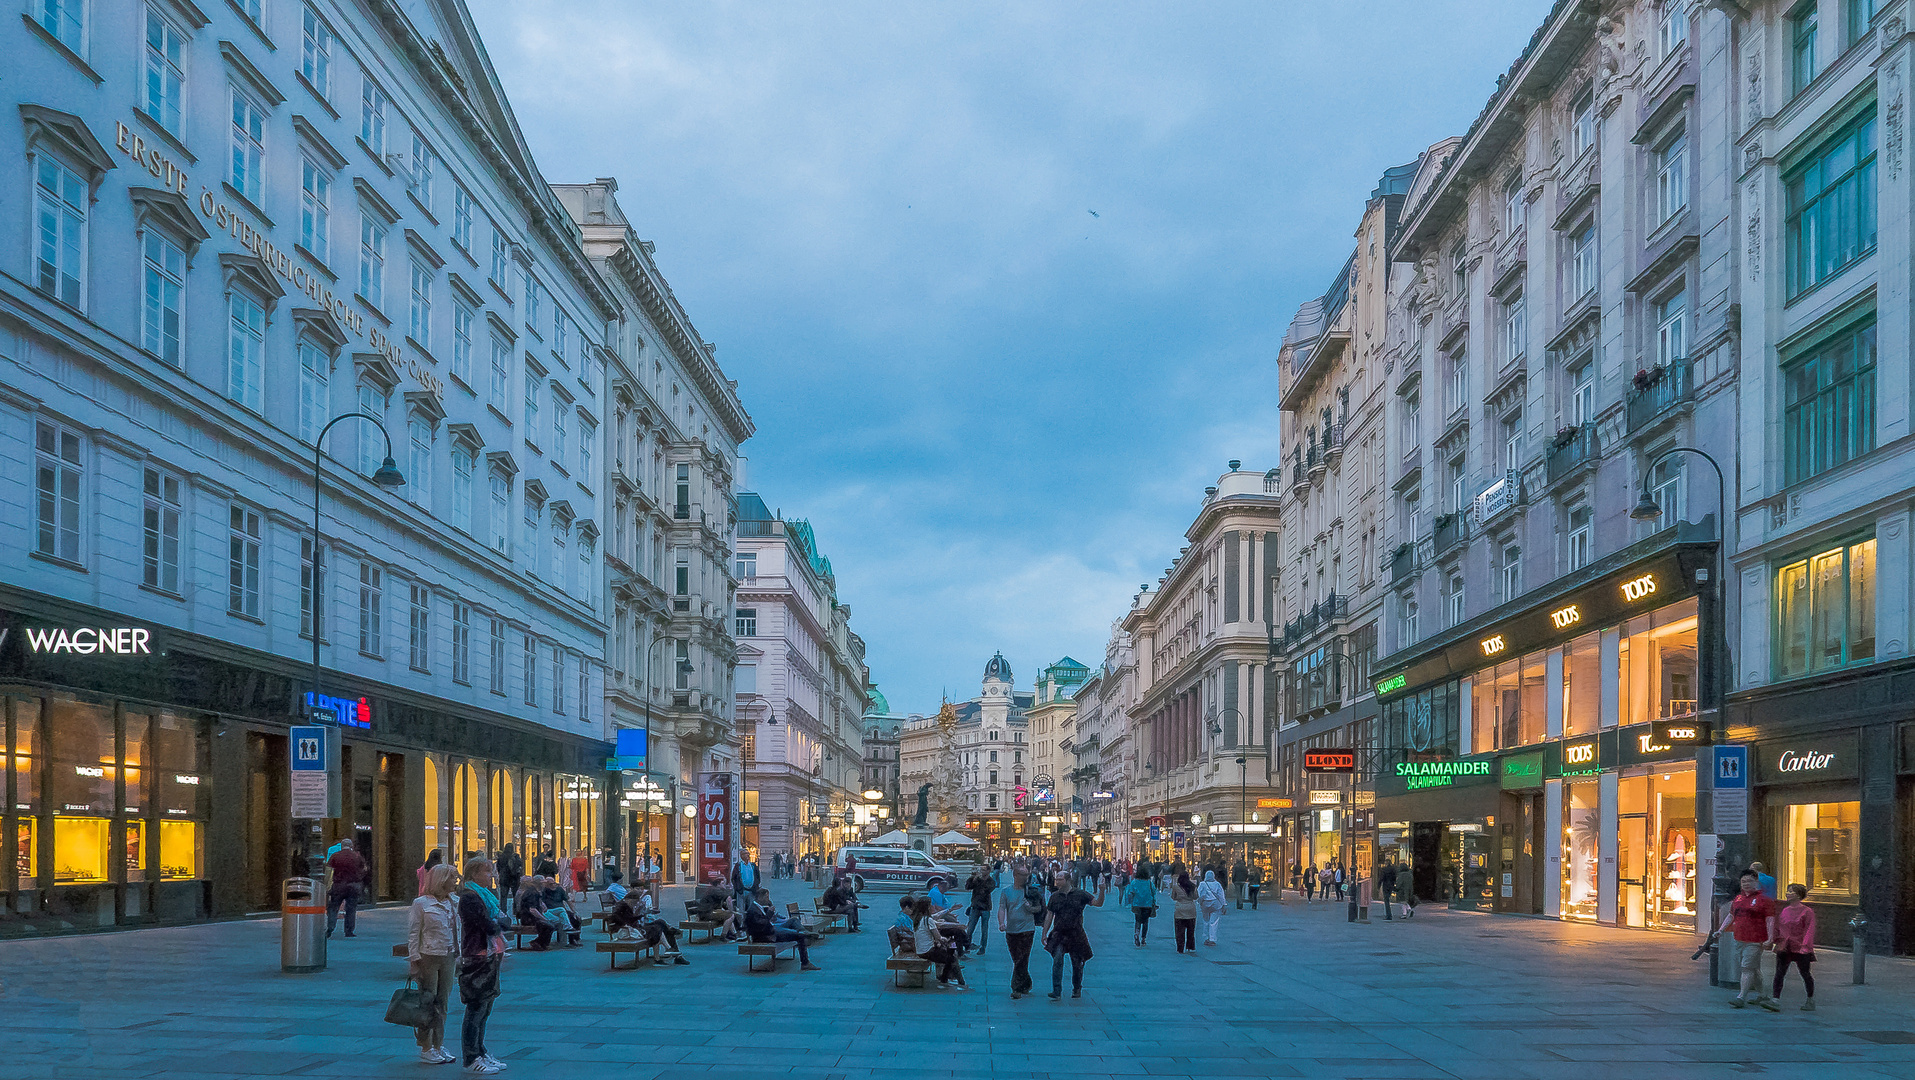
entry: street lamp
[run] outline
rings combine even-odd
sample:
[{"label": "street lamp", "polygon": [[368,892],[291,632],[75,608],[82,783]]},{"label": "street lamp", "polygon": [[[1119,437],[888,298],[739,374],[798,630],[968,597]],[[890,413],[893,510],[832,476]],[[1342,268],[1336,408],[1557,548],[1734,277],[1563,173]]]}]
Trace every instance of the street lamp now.
[{"label": "street lamp", "polygon": [[[309,723],[321,699],[321,599],[325,594],[322,580],[323,562],[320,556],[321,461],[323,440],[335,424],[348,419],[358,418],[373,423],[385,441],[386,453],[381,464],[369,479],[378,487],[389,490],[403,486],[406,482],[393,457],[390,438],[380,419],[365,413],[355,412],[334,417],[323,426],[313,441],[313,471],[314,505],[312,605],[312,693],[306,718]],[[310,856],[310,827],[303,826],[299,849],[302,855]]]},{"label": "street lamp", "polygon": [[1702,681],[1706,699],[1720,719],[1726,680],[1728,652],[1723,608],[1722,577],[1725,557],[1727,508],[1726,503],[1726,484],[1722,470],[1713,457],[1696,447],[1678,446],[1663,451],[1653,458],[1643,472],[1641,499],[1629,514],[1633,520],[1654,521],[1664,513],[1650,493],[1649,483],[1655,469],[1663,460],[1676,453],[1694,453],[1708,463],[1715,472],[1718,480],[1718,515],[1715,578],[1712,589],[1698,590],[1713,607],[1709,621],[1711,628],[1709,648],[1705,655],[1709,663],[1702,671]]},{"label": "street lamp", "polygon": [[[648,692],[645,696],[645,767],[642,773],[649,790],[653,747],[651,733],[652,711],[651,707],[652,693]],[[648,790],[648,798],[644,799],[643,826],[644,841],[641,868],[646,876],[646,884],[650,886],[651,843],[649,821],[652,803]],[[655,639],[647,649],[648,673],[655,667],[653,650],[664,644],[677,645],[677,638],[664,637]],[[695,669],[688,660],[679,660],[676,669],[677,673],[690,675]],[[655,686],[647,689],[655,691]]]}]

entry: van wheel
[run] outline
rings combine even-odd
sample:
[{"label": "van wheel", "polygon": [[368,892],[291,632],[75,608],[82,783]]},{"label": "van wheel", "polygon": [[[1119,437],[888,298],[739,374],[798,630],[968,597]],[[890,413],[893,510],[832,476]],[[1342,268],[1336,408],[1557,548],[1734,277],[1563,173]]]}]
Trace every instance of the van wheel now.
[{"label": "van wheel", "polygon": [[861,875],[853,873],[849,876],[849,880],[855,894],[862,892],[865,887],[865,882]]}]

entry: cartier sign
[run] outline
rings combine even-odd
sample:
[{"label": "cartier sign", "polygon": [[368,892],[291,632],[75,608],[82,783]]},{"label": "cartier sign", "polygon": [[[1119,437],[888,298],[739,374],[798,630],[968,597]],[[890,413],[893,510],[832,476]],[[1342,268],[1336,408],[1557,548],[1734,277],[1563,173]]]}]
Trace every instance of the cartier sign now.
[{"label": "cartier sign", "polygon": [[1799,753],[1793,750],[1784,750],[1777,759],[1777,771],[1782,773],[1803,772],[1818,772],[1830,768],[1836,755],[1811,749]]},{"label": "cartier sign", "polygon": [[1857,773],[1856,737],[1852,731],[1838,734],[1792,740],[1786,743],[1772,743],[1758,748],[1751,756],[1755,758],[1760,780],[1772,783],[1794,783],[1853,778]]}]

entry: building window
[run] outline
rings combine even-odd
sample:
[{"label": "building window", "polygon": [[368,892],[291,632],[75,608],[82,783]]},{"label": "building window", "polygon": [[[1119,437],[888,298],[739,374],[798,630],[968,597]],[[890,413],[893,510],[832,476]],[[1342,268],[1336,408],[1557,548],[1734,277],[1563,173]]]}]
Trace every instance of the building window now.
[{"label": "building window", "polygon": [[413,582],[409,587],[409,647],[408,660],[410,668],[422,672],[429,671],[430,649],[430,593],[426,586]]},{"label": "building window", "polygon": [[1469,387],[1467,357],[1459,344],[1458,351],[1451,359],[1448,372],[1449,394],[1448,406],[1452,415],[1464,409],[1469,403]]},{"label": "building window", "polygon": [[553,692],[552,709],[555,714],[561,715],[565,713],[564,687],[565,683],[565,664],[564,653],[560,646],[555,644],[551,651]]},{"label": "building window", "polygon": [[1872,538],[1841,543],[1778,568],[1775,578],[1776,601],[1775,662],[1778,679],[1822,672],[1875,658],[1876,540]]},{"label": "building window", "polygon": [[506,665],[505,624],[503,620],[498,618],[490,618],[488,651],[489,663],[489,689],[494,694],[503,696],[506,692]]},{"label": "building window", "polygon": [[468,190],[461,184],[455,184],[453,222],[453,241],[461,250],[469,253],[472,245],[472,234],[474,218],[474,201]]},{"label": "building window", "polygon": [[685,639],[677,639],[675,645],[675,655],[676,689],[681,690],[689,690],[690,684],[691,668],[690,664],[689,641]]},{"label": "building window", "polygon": [[1504,359],[1507,364],[1525,356],[1527,340],[1526,311],[1525,298],[1519,292],[1507,302],[1504,309],[1503,330]]},{"label": "building window", "polygon": [[36,285],[42,292],[74,308],[81,307],[81,283],[84,278],[85,227],[89,196],[87,186],[76,172],[48,154],[40,153],[36,161]]},{"label": "building window", "polygon": [[1572,290],[1574,298],[1580,298],[1593,292],[1597,286],[1598,277],[1596,261],[1596,238],[1595,225],[1592,221],[1573,234],[1571,245],[1572,249]]},{"label": "building window", "polygon": [[1450,257],[1452,280],[1452,291],[1455,296],[1463,296],[1467,294],[1469,278],[1467,245],[1460,240],[1451,250]]},{"label": "building window", "polygon": [[503,230],[494,223],[492,230],[490,269],[490,280],[502,291],[509,290],[510,281],[509,268],[510,242]]},{"label": "building window", "polygon": [[171,594],[179,594],[179,562],[181,507],[181,487],[179,478],[152,468],[145,468],[143,482],[144,501],[143,524],[143,585]]},{"label": "building window", "polygon": [[597,428],[591,423],[581,418],[579,428],[579,465],[581,482],[590,484],[593,461],[593,447]]},{"label": "building window", "polygon": [[569,318],[555,300],[553,328],[553,352],[563,361],[569,360],[570,339],[569,328]]},{"label": "building window", "polygon": [[1872,315],[1864,323],[1846,328],[1787,361],[1782,370],[1785,382],[1784,429],[1785,482],[1791,485],[1841,465],[1875,448],[1875,414],[1876,328]]},{"label": "building window", "polygon": [[360,138],[383,166],[386,151],[388,100],[382,91],[369,79],[364,79],[362,87],[362,110]]},{"label": "building window", "polygon": [[1521,415],[1519,413],[1506,419],[1503,424],[1503,467],[1506,472],[1513,471],[1520,467],[1522,460],[1522,436],[1523,432]]},{"label": "building window", "polygon": [[1658,57],[1665,58],[1686,46],[1688,35],[1689,8],[1688,0],[1664,0],[1658,13],[1657,35]]},{"label": "building window", "polygon": [[756,580],[757,574],[757,552],[740,552],[735,555],[735,577],[741,582],[752,582]]},{"label": "building window", "polygon": [[1460,625],[1464,621],[1466,612],[1464,580],[1460,574],[1451,574],[1448,579],[1446,589],[1446,596],[1448,607],[1448,621],[1450,626]]},{"label": "building window", "polygon": [[539,376],[528,369],[525,374],[523,410],[524,420],[524,434],[528,441],[537,437],[538,425],[538,416],[540,409],[541,386]]},{"label": "building window", "polygon": [[998,809],[998,795],[994,794],[987,795],[987,809]]},{"label": "building window", "polygon": [[538,685],[537,674],[537,641],[531,634],[526,633],[523,640],[523,656],[522,671],[524,703],[529,706],[536,706],[538,701],[537,694]]},{"label": "building window", "polygon": [[1412,393],[1404,398],[1403,425],[1403,440],[1405,453],[1418,448],[1420,441],[1420,394]]},{"label": "building window", "polygon": [[1662,511],[1662,517],[1648,524],[1651,531],[1668,527],[1683,519],[1686,509],[1684,496],[1685,490],[1685,469],[1680,458],[1670,456],[1662,459],[1650,473],[1648,483],[1651,498]]},{"label": "building window", "polygon": [[1687,146],[1685,133],[1678,132],[1657,150],[1655,156],[1655,169],[1657,224],[1668,221],[1687,206]]},{"label": "building window", "polygon": [[408,180],[410,192],[430,214],[433,209],[433,186],[436,154],[416,131],[412,134],[410,170]]},{"label": "building window", "polygon": [[1415,599],[1407,595],[1400,598],[1399,605],[1399,629],[1400,635],[1399,648],[1418,641],[1418,605]]},{"label": "building window", "polygon": [[755,637],[757,633],[757,618],[758,614],[755,608],[738,608],[736,612],[736,628],[735,637]]},{"label": "building window", "polygon": [[525,316],[526,320],[525,324],[535,337],[539,336],[539,325],[541,317],[541,286],[528,268],[522,274],[526,307]]},{"label": "building window", "polygon": [[495,335],[491,339],[491,404],[502,413],[506,412],[509,380],[510,347],[504,339]]},{"label": "building window", "polygon": [[259,513],[233,505],[229,511],[229,612],[256,619],[260,617],[260,564],[261,530]]},{"label": "building window", "polygon": [[[1852,46],[1866,36],[1869,30],[1878,6],[1878,0],[1846,0],[1846,32],[1848,44]],[[1798,877],[1790,880],[1803,880]]]},{"label": "building window", "polygon": [[454,314],[454,334],[452,358],[452,373],[468,386],[472,383],[473,328],[475,313],[472,308],[462,302],[455,301]]},{"label": "building window", "polygon": [[380,568],[362,560],[359,569],[360,584],[359,593],[359,650],[362,654],[376,658],[383,658],[383,574]]},{"label": "building window", "polygon": [[300,635],[310,638],[315,633],[315,618],[317,618],[319,633],[324,640],[325,604],[315,602],[316,598],[323,598],[325,566],[327,558],[327,548],[322,544],[316,545],[313,537],[304,535],[301,539],[301,579],[300,583],[301,623]]},{"label": "building window", "polygon": [[1787,205],[1786,230],[1789,292],[1791,299],[1875,250],[1877,239],[1876,128],[1874,104],[1784,177]]},{"label": "building window", "polygon": [[408,333],[419,346],[429,351],[431,346],[431,310],[433,281],[431,269],[414,259],[410,265],[410,297]]},{"label": "building window", "polygon": [[452,679],[461,684],[470,684],[470,656],[471,614],[468,605],[454,602],[452,609]]},{"label": "building window", "polygon": [[329,236],[332,177],[329,171],[315,164],[309,159],[302,158],[302,181],[300,243],[322,264],[329,259]]},{"label": "building window", "polygon": [[1657,366],[1668,366],[1684,359],[1686,355],[1686,293],[1682,290],[1677,290],[1655,304],[1656,336],[1654,355]]},{"label": "building window", "polygon": [[473,534],[473,515],[475,456],[467,446],[461,444],[454,447],[452,457],[454,484],[452,491],[452,523],[455,528],[469,535]]},{"label": "building window", "polygon": [[1503,600],[1507,602],[1516,598],[1522,594],[1521,553],[1519,546],[1512,544],[1505,544],[1502,550],[1499,572]]},{"label": "building window", "polygon": [[689,519],[689,497],[690,489],[688,464],[677,464],[675,473],[676,479],[674,518],[681,520]]},{"label": "building window", "polygon": [[590,673],[590,665],[581,657],[578,675],[578,706],[577,711],[580,722],[587,723],[591,722]]},{"label": "building window", "polygon": [[428,511],[432,510],[433,450],[435,433],[432,423],[422,415],[415,413],[408,418],[409,461],[406,490],[412,502]]},{"label": "building window", "polygon": [[1818,0],[1805,0],[1789,13],[1788,20],[1791,37],[1791,66],[1792,92],[1798,94],[1812,82],[1818,73],[1817,42],[1819,31]]},{"label": "building window", "polygon": [[675,570],[674,595],[683,597],[689,595],[689,557],[687,548],[680,546],[675,549]]},{"label": "building window", "polygon": [[142,343],[146,351],[170,366],[178,368],[182,362],[183,291],[186,260],[184,251],[149,225],[143,246],[144,283],[143,294]]},{"label": "building window", "polygon": [[229,180],[233,188],[257,207],[263,203],[263,136],[265,119],[263,109],[234,86],[230,89],[231,109],[231,156]]},{"label": "building window", "polygon": [[358,286],[359,295],[374,308],[383,308],[384,269],[386,254],[387,228],[368,211],[362,211],[362,228]]},{"label": "building window", "polygon": [[567,529],[557,518],[556,514],[551,526],[551,580],[562,592],[567,588],[566,574],[568,568],[566,563]]},{"label": "building window", "polygon": [[332,92],[331,79],[333,36],[328,26],[311,7],[306,6],[303,13],[303,32],[301,73],[312,88],[323,98],[330,98]]},{"label": "building window", "polygon": [[1580,426],[1592,422],[1594,418],[1594,363],[1586,361],[1570,371],[1571,392],[1569,413],[1573,425]]},{"label": "building window", "polygon": [[183,69],[184,35],[154,7],[148,6],[146,13],[145,81],[143,102],[146,114],[174,136],[182,135],[181,115],[184,74]]},{"label": "building window", "polygon": [[1777,872],[1787,875],[1783,880],[1807,885],[1811,901],[1854,904],[1859,897],[1861,817],[1859,801],[1841,802],[1785,804],[1774,810],[1782,840],[1782,862]]},{"label": "building window", "polygon": [[252,412],[263,412],[263,363],[265,313],[262,306],[245,293],[234,291],[229,294],[229,341],[227,394],[230,399]]},{"label": "building window", "polygon": [[577,546],[578,576],[576,586],[576,595],[590,607],[595,607],[595,579],[594,575],[595,553],[595,542],[589,535],[581,535]]},{"label": "building window", "polygon": [[1593,86],[1585,89],[1576,97],[1571,107],[1571,131],[1572,161],[1595,146],[1597,122]]},{"label": "building window", "polygon": [[553,402],[553,436],[552,455],[553,461],[561,467],[565,464],[568,451],[568,422],[566,404],[555,392]]},{"label": "building window", "polygon": [[1504,202],[1504,228],[1507,234],[1513,235],[1517,231],[1525,226],[1527,217],[1527,201],[1524,195],[1522,177],[1517,175],[1511,177],[1504,186],[1503,194]]},{"label": "building window", "polygon": [[[386,442],[363,423],[354,423],[354,427],[358,428],[359,471],[362,476],[369,477],[383,464],[382,453]],[[361,382],[358,387],[359,411],[382,422],[388,407],[389,395],[386,390],[370,382]]]},{"label": "building window", "polygon": [[1568,516],[1569,529],[1567,550],[1569,570],[1573,571],[1588,565],[1592,557],[1592,527],[1593,513],[1587,505],[1578,505],[1570,509]]},{"label": "building window", "polygon": [[501,555],[510,555],[509,531],[509,505],[510,481],[497,471],[489,473],[491,545]]},{"label": "building window", "polygon": [[84,0],[41,0],[38,5],[40,10],[39,24],[52,36],[77,54],[84,55]]}]

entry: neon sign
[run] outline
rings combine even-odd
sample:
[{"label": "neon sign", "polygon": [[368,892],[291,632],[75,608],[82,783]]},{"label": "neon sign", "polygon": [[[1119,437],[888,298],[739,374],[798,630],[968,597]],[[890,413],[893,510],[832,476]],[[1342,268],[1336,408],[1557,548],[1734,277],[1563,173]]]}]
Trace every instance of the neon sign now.
[{"label": "neon sign", "polygon": [[1506,647],[1506,641],[1503,635],[1497,634],[1481,641],[1481,647],[1485,656],[1494,656],[1504,651]]},{"label": "neon sign", "polygon": [[1407,684],[1407,678],[1405,674],[1399,673],[1375,683],[1375,693],[1380,696],[1405,688]]},{"label": "neon sign", "polygon": [[1621,590],[1626,601],[1634,602],[1655,593],[1657,589],[1657,584],[1653,574],[1645,574],[1621,584]]},{"label": "neon sign", "polygon": [[1554,628],[1560,630],[1581,622],[1581,613],[1577,605],[1572,604],[1550,613],[1550,618]]},{"label": "neon sign", "polygon": [[371,711],[369,699],[362,697],[358,699],[339,698],[328,695],[305,692],[304,699],[309,715],[314,708],[332,713],[339,725],[365,729],[371,729]]}]

